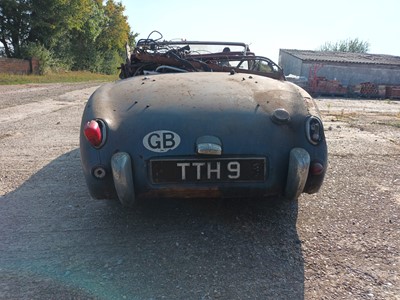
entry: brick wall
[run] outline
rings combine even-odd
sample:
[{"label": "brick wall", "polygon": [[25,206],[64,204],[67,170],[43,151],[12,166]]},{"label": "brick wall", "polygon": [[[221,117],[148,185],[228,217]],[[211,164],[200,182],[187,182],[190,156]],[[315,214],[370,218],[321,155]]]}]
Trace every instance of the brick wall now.
[{"label": "brick wall", "polygon": [[28,59],[17,59],[0,57],[0,73],[15,74],[39,74],[39,62],[38,60],[34,58]]}]

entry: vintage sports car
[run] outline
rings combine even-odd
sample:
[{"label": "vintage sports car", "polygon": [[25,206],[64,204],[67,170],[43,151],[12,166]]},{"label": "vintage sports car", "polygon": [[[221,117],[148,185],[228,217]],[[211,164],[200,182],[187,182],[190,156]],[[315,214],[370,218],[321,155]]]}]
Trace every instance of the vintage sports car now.
[{"label": "vintage sports car", "polygon": [[82,117],[80,141],[81,160],[88,188],[92,197],[100,199],[118,198],[123,205],[130,206],[138,199],[149,197],[259,197],[282,196],[288,199],[296,199],[302,193],[316,193],[321,186],[327,167],[327,149],[323,126],[316,104],[309,94],[297,86],[285,80],[282,69],[268,58],[255,55],[245,43],[182,41],[162,41],[149,39],[139,40],[126,63],[121,65],[121,80],[104,85],[95,91],[88,101]]}]

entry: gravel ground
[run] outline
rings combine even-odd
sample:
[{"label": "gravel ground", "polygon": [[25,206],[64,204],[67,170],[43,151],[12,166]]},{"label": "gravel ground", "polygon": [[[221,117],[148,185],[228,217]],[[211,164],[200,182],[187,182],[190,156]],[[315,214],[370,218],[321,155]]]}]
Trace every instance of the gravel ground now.
[{"label": "gravel ground", "polygon": [[318,99],[317,101],[323,116],[329,148],[329,169],[325,183],[319,194],[306,196],[300,200],[297,228],[300,236],[305,263],[305,298],[316,299],[400,299],[400,283],[399,279],[400,263],[400,227],[399,223],[400,209],[400,101]]},{"label": "gravel ground", "polygon": [[124,210],[116,203],[90,200],[80,170],[78,144],[80,118],[86,100],[96,87],[88,84],[50,84],[46,85],[0,86],[0,204],[0,299],[400,299],[400,223],[400,101],[333,99],[317,99],[323,117],[329,150],[329,167],[323,187],[318,194],[300,196],[298,203],[280,203],[278,198],[272,201],[184,201],[150,201],[141,205],[137,211]]}]

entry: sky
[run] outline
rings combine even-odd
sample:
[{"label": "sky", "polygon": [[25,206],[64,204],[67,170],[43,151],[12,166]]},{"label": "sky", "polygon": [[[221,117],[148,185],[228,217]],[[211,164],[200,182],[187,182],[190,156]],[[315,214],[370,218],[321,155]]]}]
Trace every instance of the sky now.
[{"label": "sky", "polygon": [[139,34],[138,39],[145,38],[154,30],[161,32],[164,40],[180,39],[210,41],[221,41],[244,42],[250,45],[250,49],[258,55],[266,56],[278,63],[279,49],[289,49],[316,50],[326,42],[331,42],[335,43],[341,40],[357,38],[370,44],[369,53],[378,54],[387,54],[400,56],[400,1],[396,0],[336,0],[332,1],[314,0],[280,0],[276,1],[262,0],[204,0],[196,1],[166,0],[120,0],[125,7],[125,14],[133,32]]}]

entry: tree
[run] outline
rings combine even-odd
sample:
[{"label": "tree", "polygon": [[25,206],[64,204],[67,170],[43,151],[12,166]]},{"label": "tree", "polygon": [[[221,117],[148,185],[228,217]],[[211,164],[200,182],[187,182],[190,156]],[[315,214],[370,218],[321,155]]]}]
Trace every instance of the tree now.
[{"label": "tree", "polygon": [[327,51],[344,52],[365,53],[369,52],[369,46],[370,46],[368,42],[359,40],[358,38],[353,39],[347,38],[349,39],[339,41],[335,43],[327,42],[319,48],[319,51]]},{"label": "tree", "polygon": [[21,48],[26,42],[29,37],[30,27],[30,22],[31,2],[28,0],[24,1],[6,0],[2,0],[0,7],[0,42],[3,44],[5,56],[10,57],[21,57]]},{"label": "tree", "polygon": [[130,27],[127,21],[127,17],[123,13],[125,8],[121,3],[117,3],[113,0],[108,0],[104,7],[104,13],[106,20],[102,31],[96,41],[98,49],[103,55],[104,60],[101,67],[102,71],[108,74],[117,72],[117,68],[121,62],[125,61],[125,55],[126,49],[125,44],[129,43],[131,47],[135,37],[131,32]]},{"label": "tree", "polygon": [[127,17],[123,15],[124,7],[121,3],[116,3],[112,0],[108,0],[104,8],[104,13],[106,17],[106,23],[98,39],[99,47],[104,51],[112,49],[116,49],[121,50],[125,49],[125,44],[129,38],[130,29],[129,25],[127,21]]},{"label": "tree", "polygon": [[113,0],[104,1],[100,0],[0,0],[0,45],[3,44],[4,54],[8,57],[22,58],[33,54],[43,60],[43,65],[49,68],[56,67],[79,70],[87,70],[106,73],[117,72],[117,68],[125,59],[125,43],[128,42],[131,46],[135,41],[136,35],[130,31],[130,27],[124,14],[125,7],[120,3]]},{"label": "tree", "polygon": [[70,40],[70,52],[73,56],[74,60],[71,66],[72,69],[81,70],[87,70],[95,72],[99,72],[101,58],[102,54],[98,51],[97,40],[105,25],[106,21],[106,17],[104,14],[104,9],[100,0],[100,3],[92,2],[92,6],[89,14],[86,15],[86,19],[82,28],[72,30]]},{"label": "tree", "polygon": [[75,30],[82,30],[94,6],[92,0],[32,0],[31,23],[31,29],[29,37],[29,42],[38,42],[42,44],[47,48],[50,49],[69,38],[72,31]]}]

